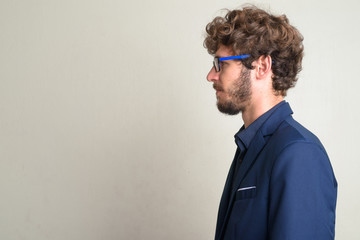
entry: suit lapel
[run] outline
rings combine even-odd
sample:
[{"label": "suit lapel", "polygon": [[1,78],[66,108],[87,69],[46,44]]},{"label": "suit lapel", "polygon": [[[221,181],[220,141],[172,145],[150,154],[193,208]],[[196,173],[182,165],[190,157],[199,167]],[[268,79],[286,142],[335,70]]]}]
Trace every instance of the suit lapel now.
[{"label": "suit lapel", "polygon": [[251,142],[249,147],[246,153],[241,166],[238,173],[235,177],[235,182],[233,190],[232,188],[232,193],[231,200],[233,200],[238,187],[256,160],[259,154],[265,145],[267,141],[265,141],[265,136],[272,135],[282,122],[293,113],[288,103],[286,103],[281,106],[271,115],[269,117],[259,129]]},{"label": "suit lapel", "polygon": [[232,181],[235,170],[236,161],[238,158],[240,153],[239,149],[237,149],[233,161],[231,165],[225,185],[221,199],[219,209],[218,217],[217,221],[216,234],[215,239],[220,239],[221,233],[223,228],[226,224],[225,223],[226,217],[229,207],[232,191],[231,187],[232,185]]},{"label": "suit lapel", "polygon": [[[235,176],[235,183],[233,188],[231,190],[232,183],[229,179],[229,176],[227,181],[226,186],[228,193],[227,193],[230,198],[224,199],[222,198],[221,202],[226,201],[228,202],[226,212],[222,212],[223,217],[223,221],[216,227],[221,227],[220,233],[216,234],[220,237],[214,239],[222,239],[228,220],[230,216],[233,204],[238,187],[245,176],[255,161],[256,157],[260,152],[263,147],[264,147],[265,143],[264,139],[261,133],[258,132],[255,137],[251,144],[239,169],[237,176]],[[234,161],[231,168],[234,168]],[[235,171],[232,171],[232,175],[233,173]],[[223,211],[226,209],[222,209]],[[225,189],[224,192],[225,194]]]},{"label": "suit lapel", "polygon": [[262,134],[261,131],[258,131],[250,145],[248,150],[239,169],[237,176],[235,176],[235,181],[234,186],[232,190],[231,200],[233,200],[234,196],[237,191],[238,187],[240,184],[242,180],[250,169],[257,158],[257,156],[263,148],[265,144],[266,143]]}]

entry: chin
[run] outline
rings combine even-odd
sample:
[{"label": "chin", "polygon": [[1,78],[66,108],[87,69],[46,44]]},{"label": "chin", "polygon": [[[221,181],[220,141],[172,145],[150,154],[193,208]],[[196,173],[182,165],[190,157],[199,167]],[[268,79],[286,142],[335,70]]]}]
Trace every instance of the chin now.
[{"label": "chin", "polygon": [[236,106],[232,103],[231,102],[223,103],[218,102],[217,105],[218,110],[223,113],[229,115],[236,115],[242,112],[242,108],[240,108]]}]

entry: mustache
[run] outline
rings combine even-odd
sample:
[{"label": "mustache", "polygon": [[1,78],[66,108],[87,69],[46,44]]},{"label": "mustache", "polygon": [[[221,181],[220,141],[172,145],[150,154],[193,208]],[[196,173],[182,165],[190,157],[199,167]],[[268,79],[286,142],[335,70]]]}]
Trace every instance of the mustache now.
[{"label": "mustache", "polygon": [[216,91],[223,91],[224,90],[222,86],[220,84],[216,83],[215,84],[214,82],[213,87]]}]

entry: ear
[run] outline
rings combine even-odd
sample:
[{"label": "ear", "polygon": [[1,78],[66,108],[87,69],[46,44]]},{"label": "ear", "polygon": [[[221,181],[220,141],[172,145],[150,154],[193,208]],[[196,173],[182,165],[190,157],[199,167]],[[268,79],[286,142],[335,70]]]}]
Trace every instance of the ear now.
[{"label": "ear", "polygon": [[255,68],[256,78],[260,80],[263,79],[267,78],[267,77],[272,75],[272,71],[271,69],[272,65],[272,61],[271,56],[267,56],[261,55],[257,61],[255,61]]}]

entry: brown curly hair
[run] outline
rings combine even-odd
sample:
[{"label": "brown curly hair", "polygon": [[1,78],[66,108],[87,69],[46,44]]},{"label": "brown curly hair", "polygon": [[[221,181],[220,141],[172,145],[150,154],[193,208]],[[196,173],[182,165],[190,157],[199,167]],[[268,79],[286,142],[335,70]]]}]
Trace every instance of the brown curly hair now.
[{"label": "brown curly hair", "polygon": [[272,60],[273,83],[273,87],[276,93],[285,96],[288,89],[295,86],[297,79],[297,74],[302,70],[303,46],[303,37],[296,28],[289,24],[289,20],[285,15],[277,16],[272,15],[254,6],[249,6],[239,10],[228,11],[225,17],[217,17],[206,26],[207,35],[204,41],[204,46],[210,54],[214,55],[219,47],[219,45],[222,45],[231,47],[235,55],[250,54],[251,57],[240,60],[245,67],[249,69],[253,69],[252,62],[262,56],[271,56]]}]

